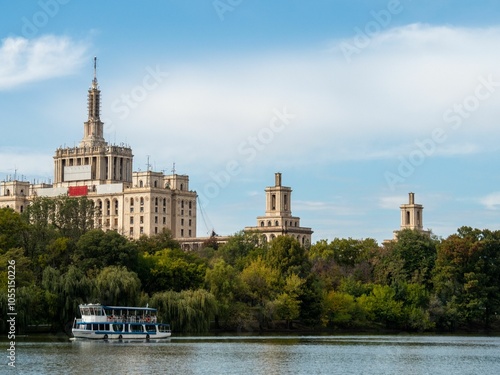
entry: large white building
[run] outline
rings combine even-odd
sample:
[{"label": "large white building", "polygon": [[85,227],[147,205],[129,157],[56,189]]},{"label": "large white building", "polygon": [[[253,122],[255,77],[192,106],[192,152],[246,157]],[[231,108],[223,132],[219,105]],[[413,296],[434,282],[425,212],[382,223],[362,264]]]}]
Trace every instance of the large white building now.
[{"label": "large white building", "polygon": [[172,173],[168,175],[150,170],[139,172],[133,172],[133,156],[131,147],[123,145],[112,145],[105,141],[103,134],[103,123],[100,119],[100,94],[96,74],[96,66],[94,58],[94,77],[88,92],[88,118],[84,125],[83,138],[77,147],[57,149],[54,156],[54,177],[53,184],[32,184],[27,181],[20,181],[15,178],[0,183],[0,208],[9,207],[21,213],[35,196],[55,197],[60,195],[85,196],[94,201],[96,209],[95,225],[105,230],[115,230],[130,238],[138,238],[142,235],[152,235],[160,232],[165,228],[170,230],[175,238],[196,237],[196,216],[197,192],[189,190],[189,176]]}]

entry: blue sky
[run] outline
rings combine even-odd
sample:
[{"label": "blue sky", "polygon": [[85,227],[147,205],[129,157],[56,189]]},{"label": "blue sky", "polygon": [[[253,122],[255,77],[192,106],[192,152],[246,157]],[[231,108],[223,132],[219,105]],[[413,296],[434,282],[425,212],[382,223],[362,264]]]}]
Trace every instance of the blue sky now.
[{"label": "blue sky", "polygon": [[102,93],[102,116],[108,143],[127,143],[134,149],[134,170],[146,169],[148,154],[155,170],[171,171],[174,161],[177,173],[190,174],[191,188],[199,192],[206,220],[199,216],[198,235],[203,236],[213,228],[220,234],[230,234],[257,223],[255,217],[264,213],[264,188],[274,184],[274,172],[282,172],[284,185],[293,187],[292,214],[300,216],[302,225],[314,228],[313,241],[341,237],[387,239],[399,225],[399,205],[407,202],[408,192],[415,192],[417,203],[424,204],[424,226],[444,238],[463,225],[494,229],[500,228],[500,147],[497,141],[500,135],[500,4],[496,1],[470,1],[240,0],[100,1],[53,0],[25,1],[3,0],[0,15],[0,179],[15,175],[37,181],[52,179],[54,150],[60,146],[75,146],[83,136],[83,123],[86,119],[86,94],[92,78],[92,58],[98,56],[98,78]]}]

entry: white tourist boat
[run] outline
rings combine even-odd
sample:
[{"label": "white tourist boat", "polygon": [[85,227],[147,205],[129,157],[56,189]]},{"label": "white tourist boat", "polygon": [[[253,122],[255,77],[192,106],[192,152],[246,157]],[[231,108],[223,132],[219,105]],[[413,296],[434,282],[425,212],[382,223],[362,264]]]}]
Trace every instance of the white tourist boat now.
[{"label": "white tourist boat", "polygon": [[157,309],[146,307],[130,307],[108,306],[97,304],[83,304],[79,306],[81,319],[75,318],[72,330],[75,339],[100,339],[107,340],[115,339],[119,340],[142,339],[148,340],[153,339],[168,339],[171,335],[170,325],[157,322]]}]

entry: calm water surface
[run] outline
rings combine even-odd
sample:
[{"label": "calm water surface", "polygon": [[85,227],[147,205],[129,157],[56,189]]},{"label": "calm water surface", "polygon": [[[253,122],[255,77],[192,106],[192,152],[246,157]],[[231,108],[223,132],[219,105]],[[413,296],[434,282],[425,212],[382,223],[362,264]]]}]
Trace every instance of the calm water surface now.
[{"label": "calm water surface", "polygon": [[249,374],[442,374],[450,375],[471,374],[500,374],[500,337],[398,336],[278,336],[274,337],[252,336],[229,336],[225,337],[174,337],[165,342],[125,342],[59,341],[49,339],[40,341],[24,341],[18,339],[16,353],[17,359],[15,371],[9,367],[5,358],[0,374],[16,373],[25,374]]}]

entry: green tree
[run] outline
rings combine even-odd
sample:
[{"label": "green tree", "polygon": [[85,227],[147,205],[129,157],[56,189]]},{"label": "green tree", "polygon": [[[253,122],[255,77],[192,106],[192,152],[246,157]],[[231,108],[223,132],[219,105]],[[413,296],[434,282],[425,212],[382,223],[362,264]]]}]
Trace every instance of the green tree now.
[{"label": "green tree", "polygon": [[180,249],[181,247],[178,241],[174,239],[171,231],[164,228],[160,233],[150,236],[142,235],[136,242],[138,250],[141,253],[155,254],[157,252],[166,249]]},{"label": "green tree", "polygon": [[235,302],[237,297],[241,292],[243,285],[238,273],[235,268],[228,264],[222,259],[217,259],[214,263],[212,267],[207,268],[205,277],[205,281],[207,288],[216,298],[218,305],[218,313],[215,317],[216,327],[219,328],[219,320],[223,319],[226,325],[234,319],[230,314],[235,312],[231,307]]},{"label": "green tree", "polygon": [[406,281],[413,282],[424,283],[430,287],[433,270],[437,252],[436,247],[438,239],[416,230],[405,229],[399,232],[397,241],[394,244],[393,253],[403,261],[403,270],[406,276]]},{"label": "green tree", "polygon": [[145,271],[141,276],[147,285],[147,292],[151,293],[160,291],[173,290],[178,292],[189,289],[197,289],[203,286],[206,269],[206,265],[203,261],[193,254],[187,253],[179,249],[165,249],[152,255],[144,254],[141,263],[146,263],[151,265],[149,272]]},{"label": "green tree", "polygon": [[137,270],[138,262],[138,254],[136,245],[120,234],[114,231],[110,231],[104,232],[99,229],[94,229],[84,234],[78,239],[73,257],[73,263],[85,271],[94,268],[98,270],[108,266],[124,266],[133,271]]},{"label": "green tree", "polygon": [[218,250],[218,253],[226,263],[234,267],[240,271],[254,259],[258,256],[263,254],[263,251],[266,245],[262,243],[261,237],[258,233],[238,232],[229,238],[228,242],[220,246]]},{"label": "green tree", "polygon": [[10,208],[0,208],[0,254],[4,253],[9,250],[13,248],[20,248],[24,246],[23,239],[23,233],[26,227],[20,215]]},{"label": "green tree", "polygon": [[109,266],[100,271],[95,280],[94,299],[105,305],[122,306],[131,306],[136,305],[140,296],[141,283],[136,273],[128,270],[122,266]]},{"label": "green tree", "polygon": [[241,273],[241,279],[243,283],[245,295],[249,297],[250,302],[254,305],[264,306],[265,303],[273,298],[279,281],[279,272],[267,265],[261,257],[259,257],[250,263]]},{"label": "green tree", "polygon": [[154,294],[149,301],[150,306],[153,306],[158,309],[159,318],[163,321],[170,322],[173,331],[178,332],[199,333],[203,333],[208,331],[211,322],[217,312],[217,305],[215,297],[210,293],[202,288],[197,290],[187,290],[179,292],[169,291]]},{"label": "green tree", "polygon": [[65,273],[61,274],[61,272],[49,266],[43,271],[42,286],[45,291],[45,298],[47,305],[47,313],[52,316],[52,320],[58,324],[60,328],[68,329],[68,325],[70,325],[77,314],[79,304],[90,302],[93,286],[93,281],[87,277],[80,268],[71,265]]},{"label": "green tree", "polygon": [[282,277],[286,277],[294,273],[300,275],[309,270],[309,264],[307,259],[305,250],[296,239],[290,236],[280,236],[271,241],[269,248],[265,256],[266,264],[272,268],[278,270]]}]

